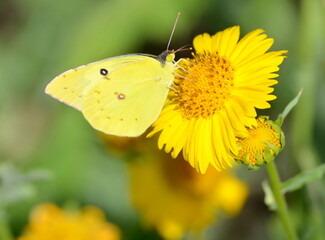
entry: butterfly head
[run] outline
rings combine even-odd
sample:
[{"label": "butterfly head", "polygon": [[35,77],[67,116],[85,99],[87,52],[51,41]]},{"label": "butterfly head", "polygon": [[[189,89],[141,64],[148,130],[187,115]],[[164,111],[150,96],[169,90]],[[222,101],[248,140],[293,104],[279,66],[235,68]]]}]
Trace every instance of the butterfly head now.
[{"label": "butterfly head", "polygon": [[167,50],[163,52],[157,57],[157,60],[161,62],[162,64],[171,63],[174,61],[175,57],[175,51]]}]

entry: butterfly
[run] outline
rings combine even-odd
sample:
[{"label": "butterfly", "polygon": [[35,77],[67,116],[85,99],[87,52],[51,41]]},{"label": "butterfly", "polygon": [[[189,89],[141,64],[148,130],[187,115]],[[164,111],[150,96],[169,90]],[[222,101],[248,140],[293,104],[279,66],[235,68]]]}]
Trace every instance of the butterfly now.
[{"label": "butterfly", "polygon": [[[140,135],[145,132],[158,117],[162,109],[168,94],[170,88],[174,80],[173,74],[178,62],[174,62],[175,55],[175,51],[166,50],[158,56],[142,54],[131,54],[114,57],[88,64],[66,71],[55,78],[46,86],[45,93],[68,105],[69,105],[80,111],[93,128],[107,134],[122,136],[135,137]],[[171,36],[172,36],[179,16],[178,13]],[[171,37],[166,48],[168,49]]]},{"label": "butterfly", "polygon": [[45,92],[56,99],[81,111],[86,119],[94,128],[107,134],[133,137],[141,135],[158,118],[168,94],[170,87],[174,80],[173,72],[175,68],[174,55],[173,51],[166,51],[156,57],[142,54],[132,54],[119,56],[106,59],[69,70],[61,74],[52,80],[46,87]]}]

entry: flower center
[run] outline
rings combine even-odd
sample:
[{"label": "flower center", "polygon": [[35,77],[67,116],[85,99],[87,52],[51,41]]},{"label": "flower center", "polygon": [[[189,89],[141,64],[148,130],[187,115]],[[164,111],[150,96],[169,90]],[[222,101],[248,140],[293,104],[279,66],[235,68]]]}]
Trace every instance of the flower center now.
[{"label": "flower center", "polygon": [[225,103],[229,97],[234,84],[234,69],[228,60],[224,57],[219,56],[218,52],[211,53],[207,52],[205,52],[194,55],[194,59],[189,59],[180,63],[182,69],[180,75],[183,77],[175,84],[178,86],[177,90],[177,94],[175,97],[175,102],[178,103],[179,109],[183,116],[187,119],[203,117],[201,118],[208,118],[216,112],[223,108]]},{"label": "flower center", "polygon": [[258,165],[258,156],[263,158],[265,149],[268,143],[269,143],[277,147],[281,147],[281,142],[279,134],[274,130],[272,128],[271,124],[265,124],[264,120],[258,118],[257,123],[257,127],[252,128],[248,129],[249,137],[242,139],[238,139],[238,144],[240,147],[239,154],[239,158],[242,159],[245,154],[249,154],[248,159],[247,159],[251,165]]}]

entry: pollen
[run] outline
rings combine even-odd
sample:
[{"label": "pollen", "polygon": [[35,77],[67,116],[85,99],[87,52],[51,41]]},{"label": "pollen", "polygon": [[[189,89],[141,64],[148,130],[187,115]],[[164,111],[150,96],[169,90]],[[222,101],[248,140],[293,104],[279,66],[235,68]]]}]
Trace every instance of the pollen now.
[{"label": "pollen", "polygon": [[257,166],[268,162],[272,159],[267,159],[268,156],[274,156],[278,153],[280,148],[284,145],[281,138],[281,132],[274,128],[274,126],[265,117],[259,117],[257,120],[257,126],[252,128],[248,128],[248,137],[244,138],[239,138],[237,142],[239,146],[238,160],[246,165]]},{"label": "pollen", "polygon": [[175,97],[175,102],[178,103],[179,110],[186,119],[197,118],[201,117],[206,119],[224,107],[225,103],[229,98],[234,85],[234,69],[229,61],[225,57],[221,57],[217,52],[204,52],[202,53],[195,54],[193,59],[188,59],[180,63],[180,71],[179,75],[182,76],[176,83],[177,87]]}]

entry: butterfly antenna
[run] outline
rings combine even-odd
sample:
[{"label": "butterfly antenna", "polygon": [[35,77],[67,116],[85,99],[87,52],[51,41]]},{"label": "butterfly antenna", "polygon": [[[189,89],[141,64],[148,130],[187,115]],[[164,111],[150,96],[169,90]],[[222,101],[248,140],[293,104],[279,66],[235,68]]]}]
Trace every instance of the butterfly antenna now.
[{"label": "butterfly antenna", "polygon": [[168,50],[171,42],[171,40],[173,36],[177,23],[180,17],[180,12],[178,12],[174,25],[172,31],[167,45],[167,49],[165,50]]},{"label": "butterfly antenna", "polygon": [[180,52],[183,51],[191,51],[192,49],[191,45],[186,45],[182,47],[181,47],[174,51],[174,53]]}]

